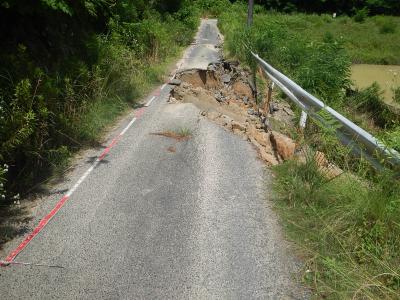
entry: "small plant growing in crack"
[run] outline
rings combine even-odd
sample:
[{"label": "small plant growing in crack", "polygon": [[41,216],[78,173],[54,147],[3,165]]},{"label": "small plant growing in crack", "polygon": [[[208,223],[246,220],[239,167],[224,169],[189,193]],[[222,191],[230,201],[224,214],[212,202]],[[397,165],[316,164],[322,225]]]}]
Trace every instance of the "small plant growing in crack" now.
[{"label": "small plant growing in crack", "polygon": [[187,140],[192,136],[192,131],[188,128],[184,127],[180,127],[180,128],[173,130],[169,130],[161,132],[152,133],[152,135],[157,135],[166,137],[174,139],[178,141],[182,141]]}]

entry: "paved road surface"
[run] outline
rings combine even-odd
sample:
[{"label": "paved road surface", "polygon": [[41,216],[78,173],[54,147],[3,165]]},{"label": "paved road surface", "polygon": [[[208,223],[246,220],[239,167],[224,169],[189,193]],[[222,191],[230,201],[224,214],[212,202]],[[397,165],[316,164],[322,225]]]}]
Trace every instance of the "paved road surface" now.
[{"label": "paved road surface", "polygon": [[[282,238],[275,216],[265,192],[268,175],[249,143],[200,117],[198,109],[191,104],[166,104],[166,97],[170,88],[166,86],[125,134],[75,191],[60,211],[18,256],[16,261],[64,266],[60,268],[15,265],[0,269],[0,299],[278,299],[299,299],[305,297],[292,278],[296,263]],[[197,39],[199,43],[190,49],[183,67],[193,66],[217,59],[216,53],[209,44],[214,45],[218,42],[216,20],[207,20],[202,23]],[[51,210],[66,190],[71,187],[94,161],[99,149],[89,151],[78,161],[76,169],[67,176],[34,211],[36,223]],[[181,142],[166,137],[150,134],[177,128],[189,128],[193,137]],[[121,121],[115,132],[120,132],[132,118]],[[6,250],[12,250],[21,242],[22,238],[8,244]]]}]

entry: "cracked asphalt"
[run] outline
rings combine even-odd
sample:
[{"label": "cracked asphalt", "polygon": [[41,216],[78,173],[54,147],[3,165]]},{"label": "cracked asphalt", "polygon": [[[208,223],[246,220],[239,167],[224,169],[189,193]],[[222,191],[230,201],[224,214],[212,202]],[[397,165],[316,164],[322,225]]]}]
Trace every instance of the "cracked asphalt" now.
[{"label": "cracked asphalt", "polygon": [[[11,266],[0,269],[0,294],[2,299],[307,299],[308,295],[295,278],[300,266],[290,246],[283,238],[276,215],[272,208],[268,186],[271,176],[249,143],[201,117],[199,109],[192,104],[167,104],[170,87],[166,86],[161,93],[130,128],[119,142],[78,188],[62,209],[18,257],[17,261],[63,266],[59,268],[32,266]],[[202,20],[196,43],[188,51],[181,68],[205,67],[209,62],[220,59],[215,45],[219,42],[217,20]],[[68,174],[35,209],[33,217],[36,223],[51,210],[64,191],[72,186],[92,162],[99,149],[93,149],[86,152],[77,162],[75,170]],[[191,133],[190,139],[180,141],[151,133],[183,129]],[[119,133],[132,118],[121,119],[114,131]],[[22,240],[17,239],[6,246],[6,252],[14,249]]]}]

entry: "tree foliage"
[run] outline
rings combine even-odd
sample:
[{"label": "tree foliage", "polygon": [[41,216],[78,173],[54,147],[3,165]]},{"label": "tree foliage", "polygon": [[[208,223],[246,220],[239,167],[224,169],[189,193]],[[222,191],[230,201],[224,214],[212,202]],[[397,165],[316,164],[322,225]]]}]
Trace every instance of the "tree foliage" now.
[{"label": "tree foliage", "polygon": [[290,12],[298,11],[316,13],[329,13],[350,14],[350,15],[354,14],[359,10],[365,9],[370,13],[375,15],[377,14],[400,15],[400,1],[396,0],[306,0],[308,1],[300,0],[256,0],[255,2],[269,9],[276,9],[281,11]]},{"label": "tree foliage", "polygon": [[[123,103],[130,102],[142,92],[146,83],[157,79],[157,72],[153,67],[175,53],[178,47],[189,43],[198,22],[198,11],[191,1],[185,0],[162,1],[156,0],[43,0],[36,1],[20,0],[0,0],[0,37],[2,44],[0,51],[0,164],[9,166],[0,170],[0,196],[11,199],[11,194],[31,186],[42,179],[73,150],[85,144],[94,142],[94,125],[84,119],[97,113],[105,120],[109,119],[123,107]],[[111,108],[106,110],[100,107]]]}]

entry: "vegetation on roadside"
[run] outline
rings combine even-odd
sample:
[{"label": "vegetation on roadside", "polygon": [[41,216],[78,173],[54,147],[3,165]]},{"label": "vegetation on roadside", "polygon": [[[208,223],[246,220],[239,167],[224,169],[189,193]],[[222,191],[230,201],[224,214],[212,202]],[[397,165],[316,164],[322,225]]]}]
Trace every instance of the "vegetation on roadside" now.
[{"label": "vegetation on roadside", "polygon": [[[251,65],[255,62],[249,54],[249,50],[256,52],[279,70],[286,74],[304,88],[321,99],[330,106],[353,119],[359,125],[376,134],[382,139],[386,136],[385,132],[390,130],[398,135],[396,129],[400,123],[399,112],[383,102],[380,87],[376,85],[360,90],[352,90],[350,78],[350,68],[352,57],[362,58],[364,54],[359,54],[362,52],[371,57],[377,55],[371,62],[380,62],[384,59],[392,57],[392,63],[400,62],[400,54],[397,50],[400,35],[393,37],[379,33],[378,27],[369,25],[385,22],[400,24],[400,17],[382,16],[370,17],[361,25],[346,16],[335,18],[327,15],[285,14],[273,12],[267,12],[263,7],[256,7],[253,26],[249,29],[245,25],[247,15],[245,5],[238,3],[233,5],[220,16],[220,24],[225,37],[225,49],[229,54]],[[344,24],[348,24],[350,29],[344,32]],[[359,53],[351,54],[355,48]],[[359,26],[367,25],[362,31]],[[374,43],[374,51],[369,50]],[[387,44],[391,50],[385,51]],[[396,148],[400,146],[389,144]],[[381,35],[380,39],[374,37]]]},{"label": "vegetation on roadside", "polygon": [[321,13],[332,13],[345,14],[353,16],[357,16],[361,15],[367,17],[369,14],[374,15],[400,15],[400,3],[396,0],[345,0],[347,1],[339,0],[309,0],[305,1],[293,0],[257,0],[255,2],[269,9],[287,13],[302,12],[323,14]]},{"label": "vegetation on roadside", "polygon": [[[0,32],[3,43],[0,54],[0,205],[18,201],[17,192],[30,187],[64,165],[74,151],[86,145],[95,144],[101,130],[145,93],[160,77],[171,59],[190,41],[201,16],[220,16],[220,26],[225,36],[225,47],[230,54],[251,65],[249,50],[255,51],[308,90],[364,127],[378,134],[386,144],[400,151],[400,122],[397,114],[384,104],[377,85],[354,92],[350,90],[350,63],[355,62],[399,64],[400,22],[398,17],[369,15],[400,12],[398,0],[335,1],[262,0],[256,7],[253,28],[245,27],[247,13],[244,1],[232,4],[227,0],[170,1],[42,0],[34,2],[0,0]],[[314,289],[316,297],[334,299],[395,299],[400,297],[400,264],[398,252],[400,244],[400,192],[398,183],[391,173],[379,175],[370,169],[363,160],[354,159],[330,134],[323,131],[313,122],[305,129],[311,149],[305,163],[290,161],[275,168],[277,176],[275,181],[276,201],[290,235],[304,251],[307,261],[305,279]],[[317,149],[323,151],[329,161],[336,162],[345,172],[341,176],[328,180],[315,163],[313,152]],[[182,129],[161,135],[190,138],[190,131]],[[340,14],[335,18],[331,17],[333,12]],[[12,227],[5,230],[12,235]],[[329,13],[324,15],[303,13]],[[400,93],[396,89],[395,100]]]},{"label": "vegetation on roadside", "polygon": [[288,15],[277,13],[267,15],[272,19],[271,21],[282,25],[287,28],[289,32],[298,34],[307,38],[312,41],[319,41],[323,40],[326,34],[331,34],[344,47],[352,63],[387,64],[400,64],[400,54],[398,50],[398,46],[400,42],[400,17],[388,16],[377,16],[367,17],[361,22],[357,22],[355,18],[350,17],[346,15],[341,15],[334,18],[330,15],[302,14],[296,14]]},{"label": "vegetation on roadside", "polygon": [[104,128],[150,89],[152,85],[161,80],[164,72],[173,58],[177,57],[182,47],[190,43],[199,22],[199,7],[189,1],[140,1],[126,0],[120,1],[90,0],[68,1],[61,0],[53,1],[43,0],[34,2],[24,1],[2,1],[0,3],[0,35],[3,42],[0,51],[0,162],[0,203],[10,203],[17,192],[24,191],[63,167],[72,153],[83,146],[95,144]]},{"label": "vegetation on roadside", "polygon": [[319,299],[398,299],[400,295],[400,258],[398,251],[400,244],[400,189],[398,184],[394,184],[390,175],[379,175],[368,181],[347,172],[331,180],[327,179],[318,167],[311,153],[305,163],[290,161],[274,168],[276,176],[274,184],[277,206],[284,219],[284,224],[291,239],[295,241],[306,257],[304,279],[313,289],[313,294]]},{"label": "vegetation on roadside", "polygon": [[[307,261],[304,276],[305,281],[312,286],[316,298],[339,299],[398,299],[400,295],[400,258],[398,251],[400,244],[400,187],[395,170],[377,172],[364,160],[352,156],[349,148],[342,146],[334,135],[335,123],[322,110],[321,115],[332,127],[331,131],[323,128],[317,122],[309,121],[304,132],[304,141],[298,140],[307,151],[305,162],[289,161],[275,168],[275,180],[276,202],[289,235],[303,251]],[[335,18],[330,15],[320,15],[295,13],[289,14],[267,11],[264,7],[256,6],[253,27],[246,27],[247,7],[242,3],[236,3],[220,15],[220,26],[225,36],[225,49],[229,55],[237,58],[251,66],[255,65],[248,51],[253,50],[304,88],[364,128],[380,137],[390,147],[400,149],[400,114],[384,103],[380,87],[376,84],[364,89],[352,90],[350,82],[350,66],[352,62],[387,63],[400,63],[400,54],[397,50],[398,38],[397,32],[400,22],[399,17],[381,16],[369,17],[366,10]],[[330,179],[321,170],[314,158],[315,151],[321,151],[329,162],[336,164],[345,172],[340,176]]]}]

